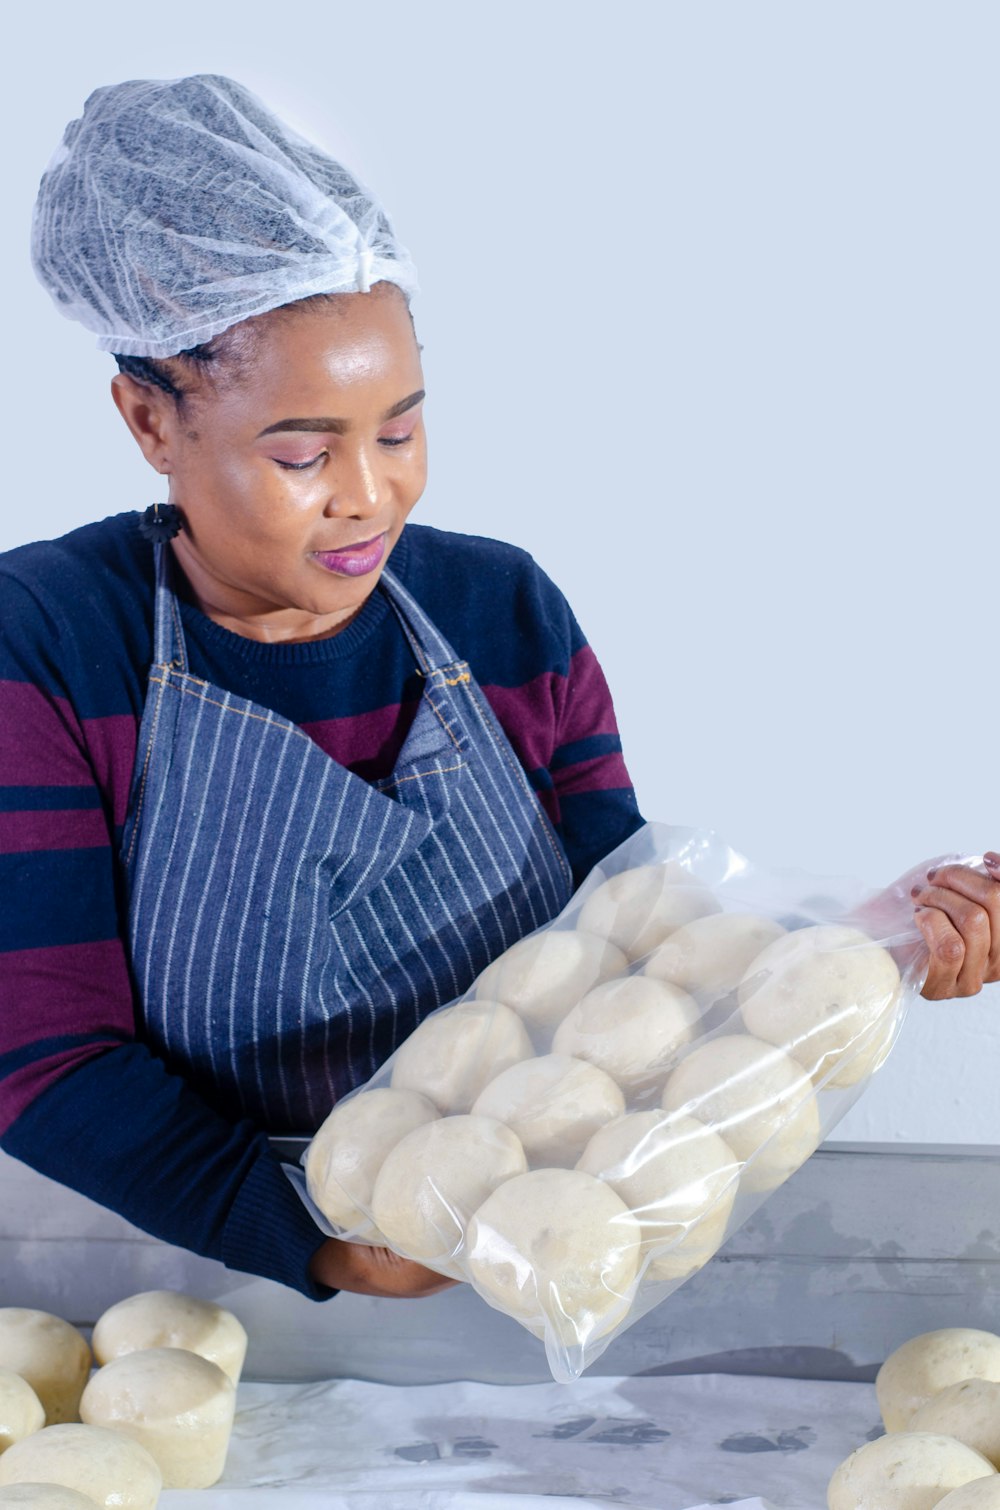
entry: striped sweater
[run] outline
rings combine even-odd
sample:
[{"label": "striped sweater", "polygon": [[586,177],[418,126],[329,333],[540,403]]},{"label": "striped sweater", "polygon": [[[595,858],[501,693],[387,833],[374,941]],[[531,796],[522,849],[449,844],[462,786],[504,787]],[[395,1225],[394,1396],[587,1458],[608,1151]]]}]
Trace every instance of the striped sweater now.
[{"label": "striped sweater", "polygon": [[[0,556],[0,1142],[10,1153],[169,1241],[317,1296],[325,1293],[308,1278],[308,1262],[323,1238],[286,1180],[267,1143],[266,1128],[224,1118],[144,1044],[129,968],[118,844],[126,813],[152,647],[153,554],[128,513]],[[642,822],[626,770],[606,681],[563,596],[525,552],[498,542],[410,524],[394,550],[390,566],[474,672],[557,831],[577,882]],[[231,633],[185,602],[181,609],[193,674],[273,709],[304,729],[326,753],[367,781],[390,774],[422,692],[411,651],[384,594],[374,591],[354,620],[335,637],[301,644],[262,643]]]}]

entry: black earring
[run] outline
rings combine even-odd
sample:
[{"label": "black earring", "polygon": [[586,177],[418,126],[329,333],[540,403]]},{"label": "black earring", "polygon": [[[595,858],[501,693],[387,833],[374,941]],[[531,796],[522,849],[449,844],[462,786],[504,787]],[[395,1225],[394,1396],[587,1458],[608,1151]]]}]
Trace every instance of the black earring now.
[{"label": "black earring", "polygon": [[139,521],[139,530],[145,538],[155,544],[165,543],[175,537],[182,528],[182,513],[175,505],[156,503],[146,508]]}]

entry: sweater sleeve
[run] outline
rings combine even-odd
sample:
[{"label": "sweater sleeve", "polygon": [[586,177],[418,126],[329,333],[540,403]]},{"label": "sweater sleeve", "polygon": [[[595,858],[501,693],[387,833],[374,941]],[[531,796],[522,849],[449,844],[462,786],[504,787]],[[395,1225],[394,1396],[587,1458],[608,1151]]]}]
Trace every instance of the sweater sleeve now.
[{"label": "sweater sleeve", "polygon": [[60,615],[14,577],[0,582],[0,1146],[24,1163],[90,1197],[161,1239],[323,1299],[333,1292],[309,1278],[309,1260],[325,1239],[284,1175],[264,1132],[248,1121],[232,1124],[215,1112],[182,1078],[174,1074],[139,1040],[122,926],[115,843],[132,761],[116,759],[110,747],[135,742],[135,715],[88,716],[86,691],[93,679]]},{"label": "sweater sleeve", "polygon": [[501,564],[490,584],[498,602],[505,599],[510,616],[508,632],[486,648],[494,675],[486,677],[483,688],[561,840],[578,887],[594,866],[644,824],[624,758],[611,693],[600,665],[564,595],[528,553],[506,545],[499,557]]}]

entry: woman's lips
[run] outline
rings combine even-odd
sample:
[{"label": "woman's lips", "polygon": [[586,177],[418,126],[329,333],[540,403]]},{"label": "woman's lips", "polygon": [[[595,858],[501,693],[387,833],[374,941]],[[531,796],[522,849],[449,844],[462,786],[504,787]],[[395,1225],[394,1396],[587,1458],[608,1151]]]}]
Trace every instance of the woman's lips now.
[{"label": "woman's lips", "polygon": [[384,533],[374,539],[361,542],[334,552],[313,552],[312,557],[326,570],[334,574],[356,577],[365,575],[376,569],[384,558],[388,534]]}]

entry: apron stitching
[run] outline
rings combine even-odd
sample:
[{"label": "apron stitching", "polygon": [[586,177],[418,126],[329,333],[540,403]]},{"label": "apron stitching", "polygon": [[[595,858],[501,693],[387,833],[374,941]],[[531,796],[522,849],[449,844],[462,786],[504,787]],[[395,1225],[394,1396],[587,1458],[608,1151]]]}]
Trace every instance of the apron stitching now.
[{"label": "apron stitching", "polygon": [[[130,864],[139,830],[141,813],[144,799],[147,776],[160,713],[163,702],[163,692],[158,695],[157,704],[146,752],[137,800],[131,840],[126,858],[126,865]],[[150,677],[149,681],[158,681],[160,685],[165,685],[161,680]]]},{"label": "apron stitching", "polygon": [[[262,722],[272,727],[284,727],[273,718],[266,718],[259,714],[223,703],[185,686],[177,686],[171,682],[151,677],[150,681],[193,697],[231,713],[250,719]],[[313,743],[305,733],[293,725],[288,725],[288,730],[301,738]],[[208,682],[201,685],[210,685]]]},{"label": "apron stitching", "polygon": [[[512,760],[511,756],[497,737],[490,720],[484,720],[493,741],[502,756],[514,771],[522,786],[531,798],[543,818],[542,831],[565,876],[572,887],[572,873],[565,858],[549,828],[550,820],[542,807],[538,796],[529,783],[524,769],[516,759]],[[470,683],[466,690],[470,698],[477,701],[476,694]],[[483,693],[483,700],[486,704],[491,719],[495,717]]]},{"label": "apron stitching", "polygon": [[439,767],[399,778],[385,778],[385,784],[376,783],[376,788],[383,793],[392,787],[398,787],[406,782],[426,779],[428,777],[453,772],[465,768],[469,762],[461,761],[455,765],[447,767]]}]

